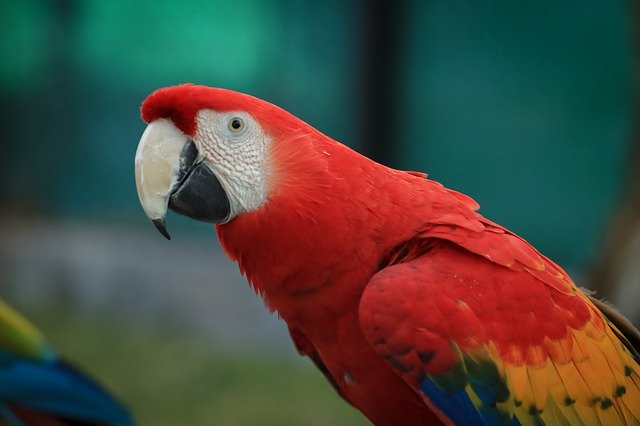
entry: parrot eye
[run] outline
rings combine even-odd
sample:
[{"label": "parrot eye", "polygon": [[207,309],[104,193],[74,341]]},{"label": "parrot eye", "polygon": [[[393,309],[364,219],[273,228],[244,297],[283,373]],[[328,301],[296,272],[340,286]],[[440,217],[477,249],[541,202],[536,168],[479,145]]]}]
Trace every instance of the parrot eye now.
[{"label": "parrot eye", "polygon": [[237,134],[241,133],[244,129],[245,128],[245,124],[242,118],[238,117],[233,117],[229,119],[228,124],[228,128],[232,133]]}]

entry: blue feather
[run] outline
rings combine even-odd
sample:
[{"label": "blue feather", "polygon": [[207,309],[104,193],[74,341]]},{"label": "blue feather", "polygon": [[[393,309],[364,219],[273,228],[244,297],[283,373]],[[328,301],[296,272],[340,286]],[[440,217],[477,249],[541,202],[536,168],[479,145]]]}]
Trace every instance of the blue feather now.
[{"label": "blue feather", "polygon": [[450,393],[446,393],[439,388],[431,379],[425,376],[420,385],[420,389],[430,400],[434,404],[442,411],[457,425],[485,425],[486,423],[477,411],[466,393],[463,389],[457,389]]},{"label": "blue feather", "polygon": [[[9,405],[15,405],[65,418],[74,419],[96,424],[125,426],[133,424],[128,411],[115,400],[84,375],[69,365],[59,360],[53,360],[46,362],[17,358],[5,353],[0,358],[0,399]],[[10,421],[4,413],[5,410],[0,409],[0,418],[4,418]]]},{"label": "blue feather", "polygon": [[520,422],[514,417],[510,419],[505,417],[495,406],[483,406],[478,410],[473,403],[464,389],[460,387],[454,388],[447,392],[444,391],[432,380],[427,376],[420,382],[420,389],[429,399],[432,403],[451,419],[453,423],[459,426],[471,426],[482,425],[491,426],[498,425],[519,426]]}]

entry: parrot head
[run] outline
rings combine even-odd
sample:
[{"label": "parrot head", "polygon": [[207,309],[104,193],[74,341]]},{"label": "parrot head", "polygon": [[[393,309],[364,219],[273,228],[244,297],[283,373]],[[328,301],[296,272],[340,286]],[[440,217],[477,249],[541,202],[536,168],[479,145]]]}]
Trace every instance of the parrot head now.
[{"label": "parrot head", "polygon": [[227,223],[239,215],[260,208],[273,193],[276,186],[281,187],[284,164],[293,156],[289,148],[300,133],[309,134],[313,129],[292,115],[274,105],[251,96],[228,90],[188,84],[160,89],[148,96],[141,106],[141,116],[148,125],[141,138],[135,155],[135,176],[138,195],[145,213],[162,234],[169,240],[165,219],[168,209],[197,220],[218,224]]}]

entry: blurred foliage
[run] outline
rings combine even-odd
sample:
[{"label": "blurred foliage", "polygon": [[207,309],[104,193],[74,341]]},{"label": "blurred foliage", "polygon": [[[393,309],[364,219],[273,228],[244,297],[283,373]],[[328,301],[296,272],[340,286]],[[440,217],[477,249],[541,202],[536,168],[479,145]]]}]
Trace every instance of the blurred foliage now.
[{"label": "blurred foliage", "polygon": [[130,325],[112,323],[108,324],[91,317],[31,309],[22,311],[41,329],[62,355],[69,354],[69,360],[88,370],[129,406],[140,425],[168,426],[183,425],[271,425],[275,426],[296,425],[368,425],[363,416],[340,398],[325,378],[306,359],[302,362],[244,348],[240,350],[223,349],[166,330],[137,328]]},{"label": "blurred foliage", "polygon": [[[0,2],[0,121],[4,135],[0,165],[0,199],[5,211],[125,221],[142,220],[134,191],[132,164],[136,143],[144,127],[138,116],[139,103],[153,89],[186,81],[246,91],[282,106],[333,137],[368,153],[374,143],[393,147],[388,158],[377,158],[394,166],[428,171],[434,179],[477,198],[485,214],[512,228],[562,264],[583,265],[590,257],[617,196],[630,125],[631,61],[629,3],[621,0],[519,2],[456,0],[412,1],[396,5],[401,11],[393,15],[397,44],[379,42],[365,24],[370,14],[366,3],[351,1],[273,1],[198,0],[186,3],[151,0],[125,1],[24,0]],[[369,118],[362,115],[364,99],[376,101],[376,94],[364,96],[363,81],[376,74],[394,76],[392,106],[397,112],[388,132],[388,140],[362,140]],[[396,49],[399,60],[382,66],[395,67],[393,74],[366,68],[365,54],[381,54],[380,49]]]}]

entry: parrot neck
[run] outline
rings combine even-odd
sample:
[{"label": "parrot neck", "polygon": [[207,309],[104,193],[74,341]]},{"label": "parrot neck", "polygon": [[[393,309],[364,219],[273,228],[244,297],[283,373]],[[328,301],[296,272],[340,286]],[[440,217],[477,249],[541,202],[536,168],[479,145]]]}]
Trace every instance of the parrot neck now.
[{"label": "parrot neck", "polygon": [[448,191],[436,182],[427,180],[423,174],[402,172],[385,167],[333,141],[320,146],[311,173],[309,163],[281,186],[286,189],[275,191],[264,205],[255,211],[240,215],[227,224],[217,226],[218,237],[227,255],[238,264],[242,273],[246,275],[251,285],[264,299],[269,308],[277,311],[288,323],[326,321],[328,317],[336,316],[357,306],[363,290],[369,280],[383,265],[395,248],[414,237],[442,207],[430,200],[443,200],[442,191]]}]

